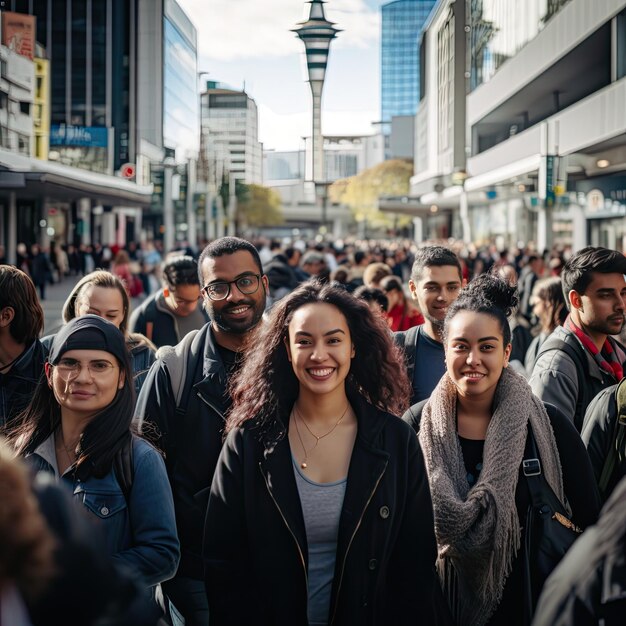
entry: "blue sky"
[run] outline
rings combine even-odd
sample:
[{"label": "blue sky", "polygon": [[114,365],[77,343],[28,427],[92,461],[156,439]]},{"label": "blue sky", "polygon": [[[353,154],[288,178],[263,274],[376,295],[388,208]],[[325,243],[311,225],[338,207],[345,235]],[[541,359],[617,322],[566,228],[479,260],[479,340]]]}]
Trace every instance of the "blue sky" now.
[{"label": "blue sky", "polygon": [[[208,79],[223,82],[235,88],[244,88],[256,100],[260,113],[259,132],[265,148],[296,149],[301,146],[301,137],[310,134],[310,95],[305,76],[303,45],[290,30],[305,16],[305,0],[177,0],[198,29],[199,56],[198,69],[209,73]],[[324,134],[368,134],[373,132],[372,123],[378,121],[380,115],[379,72],[380,5],[387,0],[328,0],[325,6],[327,19],[335,22],[342,31],[332,45],[324,91],[322,126]]]}]

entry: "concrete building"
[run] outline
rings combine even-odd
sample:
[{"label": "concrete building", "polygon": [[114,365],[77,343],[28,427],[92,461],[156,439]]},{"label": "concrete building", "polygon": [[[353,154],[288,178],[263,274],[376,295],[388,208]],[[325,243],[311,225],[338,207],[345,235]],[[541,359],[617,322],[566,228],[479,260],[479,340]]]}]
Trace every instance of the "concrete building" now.
[{"label": "concrete building", "polygon": [[[297,228],[302,234],[307,233],[311,236],[317,234],[323,216],[315,198],[315,191],[312,185],[306,181],[310,180],[311,148],[310,137],[304,139],[304,149],[297,151],[265,151],[263,156],[264,162],[264,184],[276,190],[282,198],[287,230]],[[359,136],[324,136],[324,147],[325,181],[329,184],[337,180],[353,176],[384,161],[384,137],[378,133],[373,135]],[[330,204],[326,197],[326,216],[330,225],[329,230],[337,237],[345,235],[353,223],[352,214],[344,207]]]},{"label": "concrete building", "polygon": [[[31,15],[34,20],[33,34],[44,49],[48,67],[41,63],[40,71],[50,75],[49,115],[50,119],[48,160],[68,167],[65,175],[78,168],[109,176],[110,186],[115,187],[122,172],[135,181],[135,190],[125,203],[124,195],[112,195],[118,202],[113,205],[102,204],[100,196],[89,194],[81,198],[82,207],[89,205],[94,211],[92,225],[112,213],[115,225],[104,232],[114,232],[112,243],[124,244],[128,240],[138,240],[143,236],[162,237],[166,230],[177,239],[195,239],[195,212],[193,192],[199,144],[199,106],[197,94],[197,37],[195,28],[175,0],[7,0],[5,8]],[[44,205],[55,204],[52,209],[65,215],[67,226],[59,237],[59,242],[71,241],[76,243],[88,236],[73,218],[85,209],[78,210],[74,199],[64,197],[57,188],[55,197],[44,194],[35,201],[41,206],[34,211],[45,222],[49,213]],[[164,192],[169,174],[164,171],[163,160],[172,156],[176,165],[169,188],[169,202],[165,200]],[[169,229],[164,226],[164,206],[171,206],[172,225]],[[41,145],[36,156],[46,156]],[[41,112],[41,123],[45,124],[45,112]],[[173,197],[174,187],[180,192]]]},{"label": "concrete building", "polygon": [[206,159],[226,176],[247,184],[263,184],[263,156],[262,145],[258,140],[258,114],[256,102],[245,92],[221,87],[210,80],[207,84],[207,90],[201,94],[201,130],[203,134],[206,148]]},{"label": "concrete building", "polygon": [[0,45],[0,147],[30,157],[34,150],[34,111],[33,107],[35,92],[35,66],[33,61],[10,49],[4,45]]},{"label": "concrete building", "polygon": [[380,207],[383,211],[412,214],[416,219],[416,238],[443,239],[452,236],[469,238],[469,232],[463,232],[460,207],[464,200],[463,191],[466,163],[465,141],[466,131],[466,117],[465,78],[466,60],[465,2],[461,0],[443,0],[437,3],[424,25],[417,44],[422,65],[420,99],[415,119],[414,143],[415,147],[414,174],[411,180],[410,196],[406,198],[381,198]]},{"label": "concrete building", "polygon": [[416,147],[415,170],[410,197],[385,199],[380,208],[421,216],[417,237],[453,236],[476,242],[494,242],[501,247],[531,242],[541,250],[554,244],[576,248],[591,244],[626,250],[626,28],[626,1],[608,0],[593,5],[583,0],[530,0],[522,4],[499,0],[470,3],[439,0],[423,30],[421,41],[423,67],[421,100],[416,118]]},{"label": "concrete building", "polygon": [[550,2],[536,0],[520,3],[492,0],[473,5],[467,18],[470,31],[470,92],[467,98],[468,150],[466,190],[469,196],[469,215],[474,239],[498,237],[503,243],[534,240],[540,250],[556,242],[578,248],[588,243],[622,249],[626,243],[626,91],[626,1],[606,0],[597,4],[581,0]]}]

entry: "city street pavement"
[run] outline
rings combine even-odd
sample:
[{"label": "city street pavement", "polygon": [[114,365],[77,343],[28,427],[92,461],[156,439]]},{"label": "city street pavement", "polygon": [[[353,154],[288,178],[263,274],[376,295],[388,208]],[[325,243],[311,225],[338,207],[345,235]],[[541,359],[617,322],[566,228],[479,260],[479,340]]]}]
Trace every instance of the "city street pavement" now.
[{"label": "city street pavement", "polygon": [[46,299],[41,302],[44,313],[44,336],[57,332],[59,328],[63,323],[62,316],[63,305],[69,294],[80,277],[72,277],[65,278],[62,282],[47,286],[46,291]]}]

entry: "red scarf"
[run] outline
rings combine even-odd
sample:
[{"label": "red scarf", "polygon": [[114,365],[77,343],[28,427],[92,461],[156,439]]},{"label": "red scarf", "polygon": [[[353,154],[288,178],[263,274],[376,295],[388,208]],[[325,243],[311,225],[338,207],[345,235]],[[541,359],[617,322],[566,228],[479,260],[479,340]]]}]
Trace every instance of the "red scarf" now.
[{"label": "red scarf", "polygon": [[602,350],[599,350],[589,336],[572,321],[571,316],[568,315],[564,323],[564,328],[574,333],[584,346],[594,357],[599,366],[611,375],[619,382],[624,377],[623,366],[619,359],[616,350],[611,343],[609,337],[605,340]]}]

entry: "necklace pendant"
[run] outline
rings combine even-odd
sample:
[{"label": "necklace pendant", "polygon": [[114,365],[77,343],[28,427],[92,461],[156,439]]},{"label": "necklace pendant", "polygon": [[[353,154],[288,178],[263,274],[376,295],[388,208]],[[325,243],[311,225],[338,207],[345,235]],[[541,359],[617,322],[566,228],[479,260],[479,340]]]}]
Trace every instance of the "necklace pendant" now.
[{"label": "necklace pendant", "polygon": [[302,462],[301,464],[301,468],[304,469],[308,468],[307,467],[307,463],[306,462]]}]

